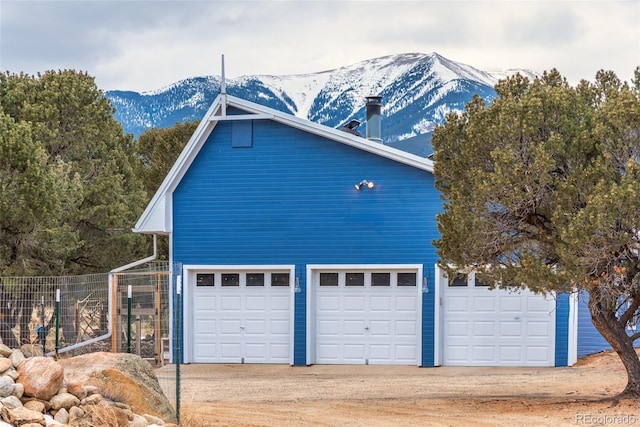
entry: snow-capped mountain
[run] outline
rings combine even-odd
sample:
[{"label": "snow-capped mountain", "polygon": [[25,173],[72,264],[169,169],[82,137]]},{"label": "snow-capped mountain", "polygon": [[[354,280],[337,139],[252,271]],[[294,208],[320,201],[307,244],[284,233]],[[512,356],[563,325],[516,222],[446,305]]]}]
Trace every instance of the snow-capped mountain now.
[{"label": "snow-capped mountain", "polygon": [[[365,109],[365,96],[382,96],[383,106],[382,137],[384,143],[424,156],[430,154],[430,133],[437,124],[442,123],[449,112],[462,109],[475,93],[489,101],[495,97],[494,85],[500,79],[518,72],[532,78],[536,74],[527,70],[505,70],[491,73],[447,59],[436,53],[410,53],[380,57],[332,70],[313,73],[281,76],[265,75],[244,76],[226,81],[229,94],[332,127],[338,127],[354,118],[363,124],[359,130],[364,135]],[[201,119],[220,90],[220,76],[207,76],[186,79],[164,88],[151,92],[109,91],[105,93],[117,110],[115,116],[122,124],[126,132],[138,135],[148,128],[173,126],[176,122]]]}]

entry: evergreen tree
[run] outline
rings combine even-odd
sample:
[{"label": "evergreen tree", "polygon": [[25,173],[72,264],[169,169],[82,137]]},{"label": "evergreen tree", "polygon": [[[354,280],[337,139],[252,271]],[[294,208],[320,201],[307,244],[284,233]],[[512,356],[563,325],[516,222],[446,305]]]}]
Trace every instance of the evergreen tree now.
[{"label": "evergreen tree", "polygon": [[462,114],[451,114],[444,125],[436,129],[434,136],[436,186],[441,192],[445,209],[437,218],[441,238],[435,242],[443,267],[452,273],[458,268],[477,271],[480,279],[501,288],[528,288],[537,292],[570,292],[584,290],[590,293],[589,307],[593,323],[621,358],[628,375],[628,383],[623,394],[640,396],[640,362],[632,345],[640,333],[634,332],[640,301],[640,67],[634,85],[623,83],[611,72],[598,72],[594,84],[584,81],[572,88],[555,69],[532,81],[518,75],[501,82],[496,86],[497,98],[488,107],[478,96],[468,104]]},{"label": "evergreen tree", "polygon": [[[172,127],[159,129],[155,127],[144,132],[138,137],[136,148],[136,156],[138,163],[136,170],[138,178],[144,185],[148,201],[152,198],[199,124],[199,120],[190,122],[177,123]],[[160,258],[168,258],[168,239],[159,239],[158,244],[158,250]]]},{"label": "evergreen tree", "polygon": [[[18,209],[6,212],[0,223],[0,228],[14,230],[18,235],[15,240],[23,242],[29,237],[30,246],[39,250],[12,257],[2,258],[0,274],[51,275],[104,272],[143,256],[148,252],[141,237],[129,232],[147,201],[142,187],[135,174],[134,143],[132,135],[124,135],[121,126],[113,117],[114,109],[96,86],[93,78],[84,73],[68,70],[55,72],[51,71],[35,76],[6,73],[0,76],[0,105],[5,113],[4,126],[14,128],[4,140],[11,139],[23,149],[37,155],[37,163],[30,161],[26,167],[21,169],[2,160],[6,169],[40,191],[37,200],[44,220],[28,230],[15,226],[25,220]],[[16,206],[27,202],[28,193],[18,192],[12,197]],[[14,180],[3,177],[2,187],[9,185]]]}]

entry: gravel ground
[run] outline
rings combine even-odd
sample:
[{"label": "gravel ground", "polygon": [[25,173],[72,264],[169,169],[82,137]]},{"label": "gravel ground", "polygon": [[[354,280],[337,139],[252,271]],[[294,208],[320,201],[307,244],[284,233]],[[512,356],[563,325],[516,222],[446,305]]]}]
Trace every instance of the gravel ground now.
[{"label": "gravel ground", "polygon": [[[626,385],[626,374],[616,355],[611,353],[602,353],[580,360],[575,367],[553,368],[490,368],[456,367],[423,368],[404,366],[343,365],[339,366],[321,365],[298,367],[283,365],[217,365],[195,364],[181,366],[182,398],[181,425],[186,427],[201,426],[339,426],[347,427],[402,426],[549,426],[582,425],[640,425],[640,402],[628,400],[618,401],[613,399]],[[170,380],[174,375],[171,366],[156,371],[162,385],[171,389]]]}]

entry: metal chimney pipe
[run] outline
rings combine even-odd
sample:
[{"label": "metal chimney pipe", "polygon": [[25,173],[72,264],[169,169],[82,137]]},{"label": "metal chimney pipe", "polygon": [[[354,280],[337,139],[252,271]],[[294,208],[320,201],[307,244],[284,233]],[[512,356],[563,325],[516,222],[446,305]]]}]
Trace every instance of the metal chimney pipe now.
[{"label": "metal chimney pipe", "polygon": [[381,122],[382,96],[368,96],[366,99],[366,139],[377,142],[382,142],[381,131]]}]

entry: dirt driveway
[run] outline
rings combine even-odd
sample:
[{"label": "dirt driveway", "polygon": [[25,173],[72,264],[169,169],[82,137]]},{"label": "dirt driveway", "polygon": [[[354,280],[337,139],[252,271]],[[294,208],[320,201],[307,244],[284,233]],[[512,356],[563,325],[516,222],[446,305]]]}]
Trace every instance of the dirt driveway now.
[{"label": "dirt driveway", "polygon": [[198,426],[337,426],[349,427],[400,426],[511,426],[618,425],[640,425],[640,402],[630,401],[614,402],[605,398],[615,396],[626,385],[626,374],[615,354],[604,353],[581,360],[575,367],[561,368],[469,368],[447,367],[432,368],[373,366],[326,366],[295,367],[280,365],[182,365],[182,425],[187,427]]}]

